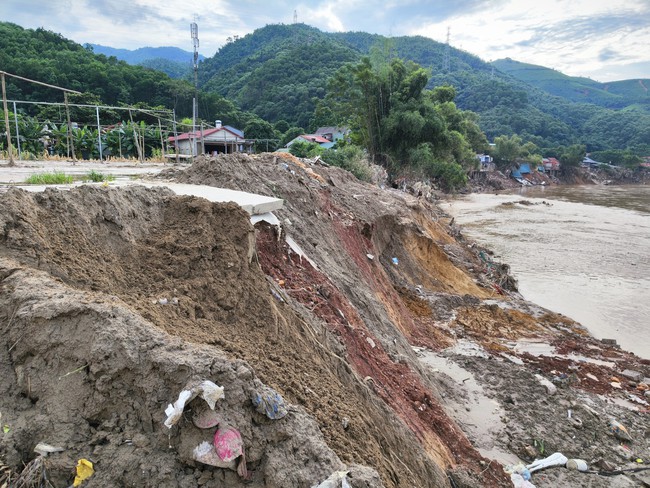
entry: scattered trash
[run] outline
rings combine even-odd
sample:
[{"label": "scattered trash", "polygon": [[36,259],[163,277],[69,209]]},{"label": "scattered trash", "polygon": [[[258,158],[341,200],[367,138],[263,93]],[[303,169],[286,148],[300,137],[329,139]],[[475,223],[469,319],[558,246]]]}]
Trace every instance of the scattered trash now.
[{"label": "scattered trash", "polygon": [[526,467],[531,474],[536,471],[547,468],[551,467],[562,466],[566,465],[568,458],[562,454],[557,452],[545,458],[540,460],[536,460],[532,463],[526,466]]},{"label": "scattered trash", "polygon": [[514,473],[512,474],[511,475],[511,480],[515,488],[535,488],[535,485],[533,484],[529,481],[523,478],[520,474]]},{"label": "scattered trash", "polygon": [[214,447],[220,459],[227,462],[235,459],[243,454],[243,443],[240,432],[232,427],[221,427],[215,432],[214,439]]},{"label": "scattered trash", "polygon": [[214,427],[220,424],[222,420],[220,415],[215,411],[211,409],[206,407],[207,408],[198,409],[194,414],[192,420],[193,424],[197,427],[201,429],[206,429]]},{"label": "scattered trash", "polygon": [[398,259],[397,257],[393,257],[392,260],[391,260],[394,265],[398,265],[399,263]]},{"label": "scattered trash", "polygon": [[81,458],[78,462],[76,468],[76,475],[74,479],[73,486],[75,487],[80,486],[83,482],[94,474],[93,463],[86,459]]},{"label": "scattered trash", "polygon": [[366,337],[366,340],[370,346],[370,347],[374,349],[376,346],[376,345],[373,339],[369,337]]},{"label": "scattered trash", "polygon": [[581,459],[571,459],[567,461],[566,466],[569,469],[576,470],[582,472],[587,472],[589,469],[587,462]]},{"label": "scattered trash", "polygon": [[228,461],[226,462],[220,459],[215,449],[214,444],[206,441],[204,441],[195,448],[193,452],[193,459],[204,464],[222,468],[235,469],[235,464],[234,460]]},{"label": "scattered trash", "polygon": [[538,374],[534,375],[539,382],[539,383],[547,389],[547,393],[550,395],[554,395],[557,391],[557,387],[551,382],[542,376]]},{"label": "scattered trash", "polygon": [[511,475],[515,474],[520,476],[524,480],[530,480],[531,476],[531,473],[523,463],[519,463],[519,464],[507,466],[504,470],[507,474],[511,474]]},{"label": "scattered trash", "polygon": [[374,260],[374,255],[369,253],[367,254],[366,255],[369,260]]},{"label": "scattered trash", "polygon": [[609,339],[603,338],[602,340],[601,338],[601,343],[609,345],[617,346],[617,341],[614,339]]},{"label": "scattered trash", "polygon": [[164,422],[164,425],[170,428],[177,423],[182,415],[185,405],[200,394],[203,399],[207,402],[211,409],[214,409],[217,400],[224,398],[224,389],[210,381],[207,380],[194,387],[181,391],[178,398],[174,404],[169,404],[165,411],[167,418]]},{"label": "scattered trash", "polygon": [[336,471],[325,480],[318,485],[314,485],[310,488],[351,488],[347,480],[347,475],[349,471]]},{"label": "scattered trash", "polygon": [[46,456],[51,453],[60,452],[64,451],[65,449],[61,447],[54,446],[41,442],[40,442],[34,447],[34,452],[45,457]]},{"label": "scattered trash", "polygon": [[287,415],[287,410],[282,396],[273,389],[267,386],[263,386],[260,390],[253,392],[252,401],[258,412],[266,415],[269,419],[276,420],[283,418]]},{"label": "scattered trash", "polygon": [[610,419],[610,429],[616,438],[620,439],[625,441],[632,442],[632,439],[627,430],[624,426],[614,419]]},{"label": "scattered trash", "polygon": [[158,301],[159,304],[162,305],[167,305],[168,303],[168,302],[167,298],[160,298]]},{"label": "scattered trash", "polygon": [[588,373],[587,372],[586,377],[594,381],[599,381],[597,377],[594,375],[590,373]]},{"label": "scattered trash", "polygon": [[341,423],[344,430],[347,430],[349,426],[350,422],[350,420],[348,417],[344,417],[341,419]]},{"label": "scattered trash", "polygon": [[4,424],[2,427],[2,430],[4,434],[8,434],[10,432],[10,428],[8,424]]}]

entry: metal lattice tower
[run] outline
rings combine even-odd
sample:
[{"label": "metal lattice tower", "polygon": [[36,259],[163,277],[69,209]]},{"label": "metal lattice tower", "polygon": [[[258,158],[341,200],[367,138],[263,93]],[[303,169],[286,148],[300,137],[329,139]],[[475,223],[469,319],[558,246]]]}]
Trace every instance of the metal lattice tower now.
[{"label": "metal lattice tower", "polygon": [[297,24],[298,22],[298,17],[297,10],[294,10],[293,21],[294,24]]},{"label": "metal lattice tower", "polygon": [[450,70],[450,28],[448,27],[447,31],[447,35],[445,48],[443,56],[443,72],[449,72]]}]

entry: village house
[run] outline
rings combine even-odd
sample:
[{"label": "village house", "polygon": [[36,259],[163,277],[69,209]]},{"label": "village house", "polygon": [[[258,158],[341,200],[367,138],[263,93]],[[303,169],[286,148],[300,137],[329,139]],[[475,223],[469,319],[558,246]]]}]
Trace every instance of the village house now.
[{"label": "village house", "polygon": [[222,125],[218,119],[215,124],[215,128],[205,129],[201,131],[184,133],[180,134],[176,137],[169,137],[169,141],[172,146],[177,149],[180,155],[192,156],[202,154],[215,154],[222,153],[226,154],[242,152],[251,153],[253,149],[253,140],[249,140],[245,139],[243,131],[227,125]]},{"label": "village house", "polygon": [[289,149],[294,143],[300,141],[319,144],[322,147],[327,149],[333,147],[335,143],[322,136],[314,134],[304,134],[298,136],[289,142],[284,146]]},{"label": "village house", "polygon": [[319,127],[316,131],[314,135],[320,136],[326,139],[331,142],[336,142],[340,140],[344,140],[350,132],[348,128],[344,127],[335,127]]}]

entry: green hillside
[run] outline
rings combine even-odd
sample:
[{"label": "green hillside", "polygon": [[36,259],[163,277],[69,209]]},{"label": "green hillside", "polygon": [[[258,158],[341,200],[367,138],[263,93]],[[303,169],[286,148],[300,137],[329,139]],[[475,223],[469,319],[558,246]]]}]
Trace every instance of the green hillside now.
[{"label": "green hillside", "polygon": [[606,83],[602,83],[583,77],[572,77],[552,69],[541,66],[520,62],[507,58],[491,63],[499,70],[540,89],[573,102],[592,103],[603,107],[621,109],[632,106],[650,112],[650,95],[648,91],[650,87],[650,79],[640,80],[626,80]]},{"label": "green hillside", "polygon": [[[108,105],[139,105],[143,107],[164,107],[175,110],[179,119],[192,114],[193,84],[179,79],[173,79],[159,71],[129,64],[114,57],[94,53],[92,48],[86,48],[55,33],[44,29],[25,29],[15,24],[0,22],[0,66],[2,70],[24,77],[82,92],[81,96],[70,96],[72,102],[97,103]],[[212,121],[216,119],[242,127],[258,118],[254,115],[242,112],[231,103],[216,93],[201,93],[199,112],[204,120]],[[59,91],[7,77],[7,91],[9,99],[29,101],[61,102],[63,97]],[[43,106],[21,105],[28,115],[39,115],[38,111],[44,111]]]}]

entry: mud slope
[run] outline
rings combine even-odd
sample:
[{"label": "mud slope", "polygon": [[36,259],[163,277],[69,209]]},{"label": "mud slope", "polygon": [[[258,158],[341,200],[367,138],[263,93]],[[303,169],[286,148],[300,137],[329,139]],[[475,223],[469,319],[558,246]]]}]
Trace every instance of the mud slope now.
[{"label": "mud slope", "polygon": [[[64,447],[66,451],[48,456],[49,473],[56,486],[69,486],[75,461],[83,456],[95,462],[97,471],[87,486],[129,485],[144,486],[241,486],[236,472],[204,466],[189,460],[188,449],[205,436],[186,419],[168,435],[162,411],[188,383],[206,378],[226,387],[226,399],[217,406],[227,422],[241,430],[253,486],[311,486],[345,465],[352,466],[352,486],[379,486],[379,477],[361,464],[377,469],[385,486],[447,486],[446,468],[453,468],[460,456],[479,459],[465,438],[436,407],[434,396],[415,371],[390,353],[364,349],[362,356],[348,350],[370,342],[357,334],[348,347],[338,322],[329,322],[290,297],[277,283],[269,283],[258,261],[270,271],[273,259],[283,259],[287,250],[272,246],[256,254],[254,232],[246,213],[233,204],[218,205],[190,197],[175,197],[166,189],[83,187],[72,191],[35,194],[14,190],[0,196],[1,319],[0,363],[1,377],[0,413],[10,432],[0,438],[0,459],[16,472],[35,456],[31,449],[40,441]],[[288,418],[273,423],[254,412],[249,396],[261,381],[277,389],[292,406]],[[448,432],[450,444],[441,443],[427,420],[437,420],[436,429]],[[452,474],[459,480],[479,476],[458,466]],[[350,310],[350,316],[363,334],[364,322]],[[259,229],[260,243],[272,230]],[[366,371],[379,377],[364,381]]]},{"label": "mud slope", "polygon": [[[281,230],[260,226],[257,238],[260,262],[264,271],[281,288],[295,308],[302,307],[325,323],[327,329],[340,338],[345,347],[348,362],[411,430],[430,458],[445,467],[464,467],[483,477],[478,484],[497,485],[504,482],[501,468],[493,465],[484,468],[482,459],[440,406],[438,394],[412,349],[412,343],[439,349],[453,341],[453,331],[443,323],[459,305],[477,302],[494,294],[489,276],[473,277],[469,270],[482,267],[479,258],[452,239],[439,209],[427,201],[396,190],[385,190],[360,182],[348,173],[337,168],[309,165],[288,155],[269,155],[255,156],[237,155],[197,161],[188,169],[165,172],[161,177],[187,183],[198,183],[249,191],[285,199],[285,207],[277,213],[282,225]],[[285,234],[295,241],[304,252],[285,244]]]}]

